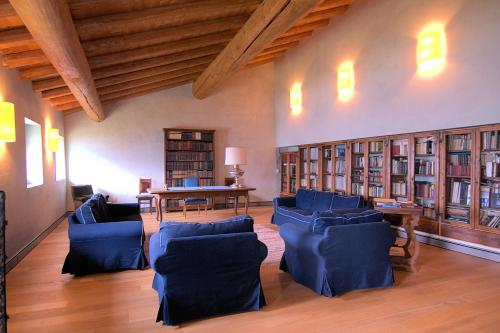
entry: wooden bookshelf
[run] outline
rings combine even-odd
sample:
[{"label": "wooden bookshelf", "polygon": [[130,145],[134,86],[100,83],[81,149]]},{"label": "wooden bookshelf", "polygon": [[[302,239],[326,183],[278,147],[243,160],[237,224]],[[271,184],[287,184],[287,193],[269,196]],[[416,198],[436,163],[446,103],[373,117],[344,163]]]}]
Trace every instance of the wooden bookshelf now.
[{"label": "wooden bookshelf", "polygon": [[281,184],[280,195],[285,196],[294,195],[296,192],[298,184],[298,170],[297,166],[298,156],[298,152],[284,152],[280,154],[280,164]]},{"label": "wooden bookshelf", "polygon": [[[500,228],[497,222],[500,217],[500,176],[498,172],[500,161],[500,124],[457,129],[429,131],[396,135],[329,142],[299,146],[297,170],[297,177],[302,180],[302,188],[332,191],[342,194],[362,194],[368,201],[378,196],[385,198],[395,198],[401,201],[412,201],[423,207],[424,214],[421,218],[418,230],[438,235],[486,245],[500,247]],[[454,183],[469,184],[469,190],[463,190],[464,198],[460,199],[459,190]],[[455,139],[464,137],[471,139],[465,146],[449,143]],[[380,161],[374,161],[382,155],[381,178],[379,173]],[[401,186],[406,191],[401,191],[394,184]],[[465,212],[461,218],[455,214]],[[316,160],[314,149],[319,153]],[[455,185],[455,198],[452,196]],[[382,142],[384,148],[380,150]],[[376,190],[371,188],[379,186]]]},{"label": "wooden bookshelf", "polygon": [[[176,187],[183,186],[183,178],[199,178],[199,186],[208,186],[215,185],[214,140],[215,131],[203,129],[185,129],[170,128],[164,129],[165,171],[165,187]],[[179,200],[168,200],[166,203],[166,210],[179,210]]]}]

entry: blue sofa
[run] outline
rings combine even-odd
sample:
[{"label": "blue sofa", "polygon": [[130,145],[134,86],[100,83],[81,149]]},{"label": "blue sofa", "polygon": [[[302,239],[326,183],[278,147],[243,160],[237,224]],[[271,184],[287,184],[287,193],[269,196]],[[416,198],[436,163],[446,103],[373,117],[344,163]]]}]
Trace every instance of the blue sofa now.
[{"label": "blue sofa", "polygon": [[279,232],[285,243],[285,249],[280,265],[280,269],[291,274],[295,281],[306,286],[321,295],[332,297],[356,289],[360,289],[393,286],[393,273],[389,253],[390,248],[394,243],[394,237],[390,231],[390,224],[382,219],[384,214],[371,210],[361,212],[351,213],[340,216],[328,212],[314,213],[314,217],[308,228],[292,223],[288,223],[281,225]]},{"label": "blue sofa", "polygon": [[327,211],[340,215],[357,212],[369,209],[365,204],[362,196],[347,196],[341,195],[331,192],[324,192],[312,190],[299,189],[295,197],[280,197],[273,199],[274,212],[271,223],[273,224],[280,225],[287,223],[292,223],[300,227],[307,229],[312,221],[314,212],[323,212]]},{"label": "blue sofa", "polygon": [[248,216],[240,216],[224,221],[208,223],[162,222],[159,231],[151,236],[149,248],[152,267],[156,273],[153,282],[153,287],[158,293],[160,306],[158,311],[157,320],[169,325],[173,325],[186,321],[206,316],[259,309],[266,304],[260,281],[260,265],[267,255],[267,247],[257,239],[257,235],[253,231],[253,219]]},{"label": "blue sofa", "polygon": [[108,204],[102,194],[95,194],[78,208],[68,218],[68,232],[70,243],[70,249],[67,255],[61,272],[79,275],[128,269],[144,269],[148,265],[143,248],[145,236],[142,220],[139,211],[139,205],[135,203],[131,204]]}]

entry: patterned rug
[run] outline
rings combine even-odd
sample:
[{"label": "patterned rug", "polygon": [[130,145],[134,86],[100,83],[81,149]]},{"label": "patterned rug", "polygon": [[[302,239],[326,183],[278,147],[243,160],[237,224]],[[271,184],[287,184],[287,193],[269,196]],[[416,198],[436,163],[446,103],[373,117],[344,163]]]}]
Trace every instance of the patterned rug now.
[{"label": "patterned rug", "polygon": [[254,227],[254,231],[257,233],[258,239],[266,245],[268,249],[268,255],[262,264],[267,265],[265,264],[279,265],[285,246],[283,241],[278,232],[270,228],[255,224]]}]

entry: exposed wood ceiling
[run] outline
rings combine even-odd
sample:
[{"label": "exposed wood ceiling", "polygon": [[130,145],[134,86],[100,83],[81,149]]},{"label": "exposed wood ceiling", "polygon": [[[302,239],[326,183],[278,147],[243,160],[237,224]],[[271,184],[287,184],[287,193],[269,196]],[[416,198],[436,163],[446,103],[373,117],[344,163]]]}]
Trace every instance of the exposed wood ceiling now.
[{"label": "exposed wood ceiling", "polygon": [[[92,78],[87,82],[83,63],[79,69],[83,71],[79,74],[69,73],[64,63],[65,58],[48,49],[46,36],[41,37],[40,29],[47,29],[58,24],[53,22],[42,24],[34,20],[41,20],[39,12],[28,13],[22,9],[23,0],[0,0],[0,52],[5,67],[18,69],[22,77],[32,81],[33,88],[60,110],[69,113],[83,109],[92,117],[85,105],[85,99],[93,96],[92,89],[96,90],[98,98],[104,104],[169,88],[196,81],[192,92],[199,98],[206,97],[216,84],[240,68],[255,66],[274,61],[319,29],[328,25],[331,18],[346,11],[353,0],[119,0],[37,0],[44,9],[50,7],[64,11],[64,6],[69,12],[74,26],[68,30],[75,30],[81,46],[72,46],[82,49]],[[75,77],[89,85],[84,87],[90,94],[81,96],[81,86],[74,87]],[[72,40],[67,31],[63,31],[59,39],[50,40]],[[67,45],[62,52],[78,57]],[[99,111],[94,110],[94,115],[99,115]],[[103,120],[98,116],[93,120]]]}]

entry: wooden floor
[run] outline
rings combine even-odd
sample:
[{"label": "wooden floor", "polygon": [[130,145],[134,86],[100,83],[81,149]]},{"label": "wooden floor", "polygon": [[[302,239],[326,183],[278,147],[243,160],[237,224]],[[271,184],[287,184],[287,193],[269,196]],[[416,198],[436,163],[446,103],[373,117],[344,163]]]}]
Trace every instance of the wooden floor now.
[{"label": "wooden floor", "polygon": [[[264,266],[261,273],[263,286],[268,305],[258,312],[250,312],[211,318],[190,322],[178,327],[167,327],[155,322],[158,305],[157,295],[151,288],[153,273],[151,269],[143,271],[129,271],[76,278],[60,274],[63,261],[68,249],[67,227],[64,221],[9,274],[7,279],[9,323],[9,333],[24,332],[190,332],[274,332],[464,332],[500,332],[500,264],[486,260],[429,246],[423,245],[417,273],[395,272],[396,283],[394,288],[351,292],[335,299],[318,296],[308,289],[292,281],[288,274],[281,272],[276,265]],[[269,225],[271,207],[250,208],[250,213],[258,224]],[[210,221],[232,216],[232,210],[220,210],[207,213]],[[157,224],[150,214],[144,214],[146,230],[148,234],[157,230]],[[199,218],[196,212],[188,212],[188,220],[206,220],[203,212]],[[167,219],[184,221],[181,213],[168,213]]]}]

